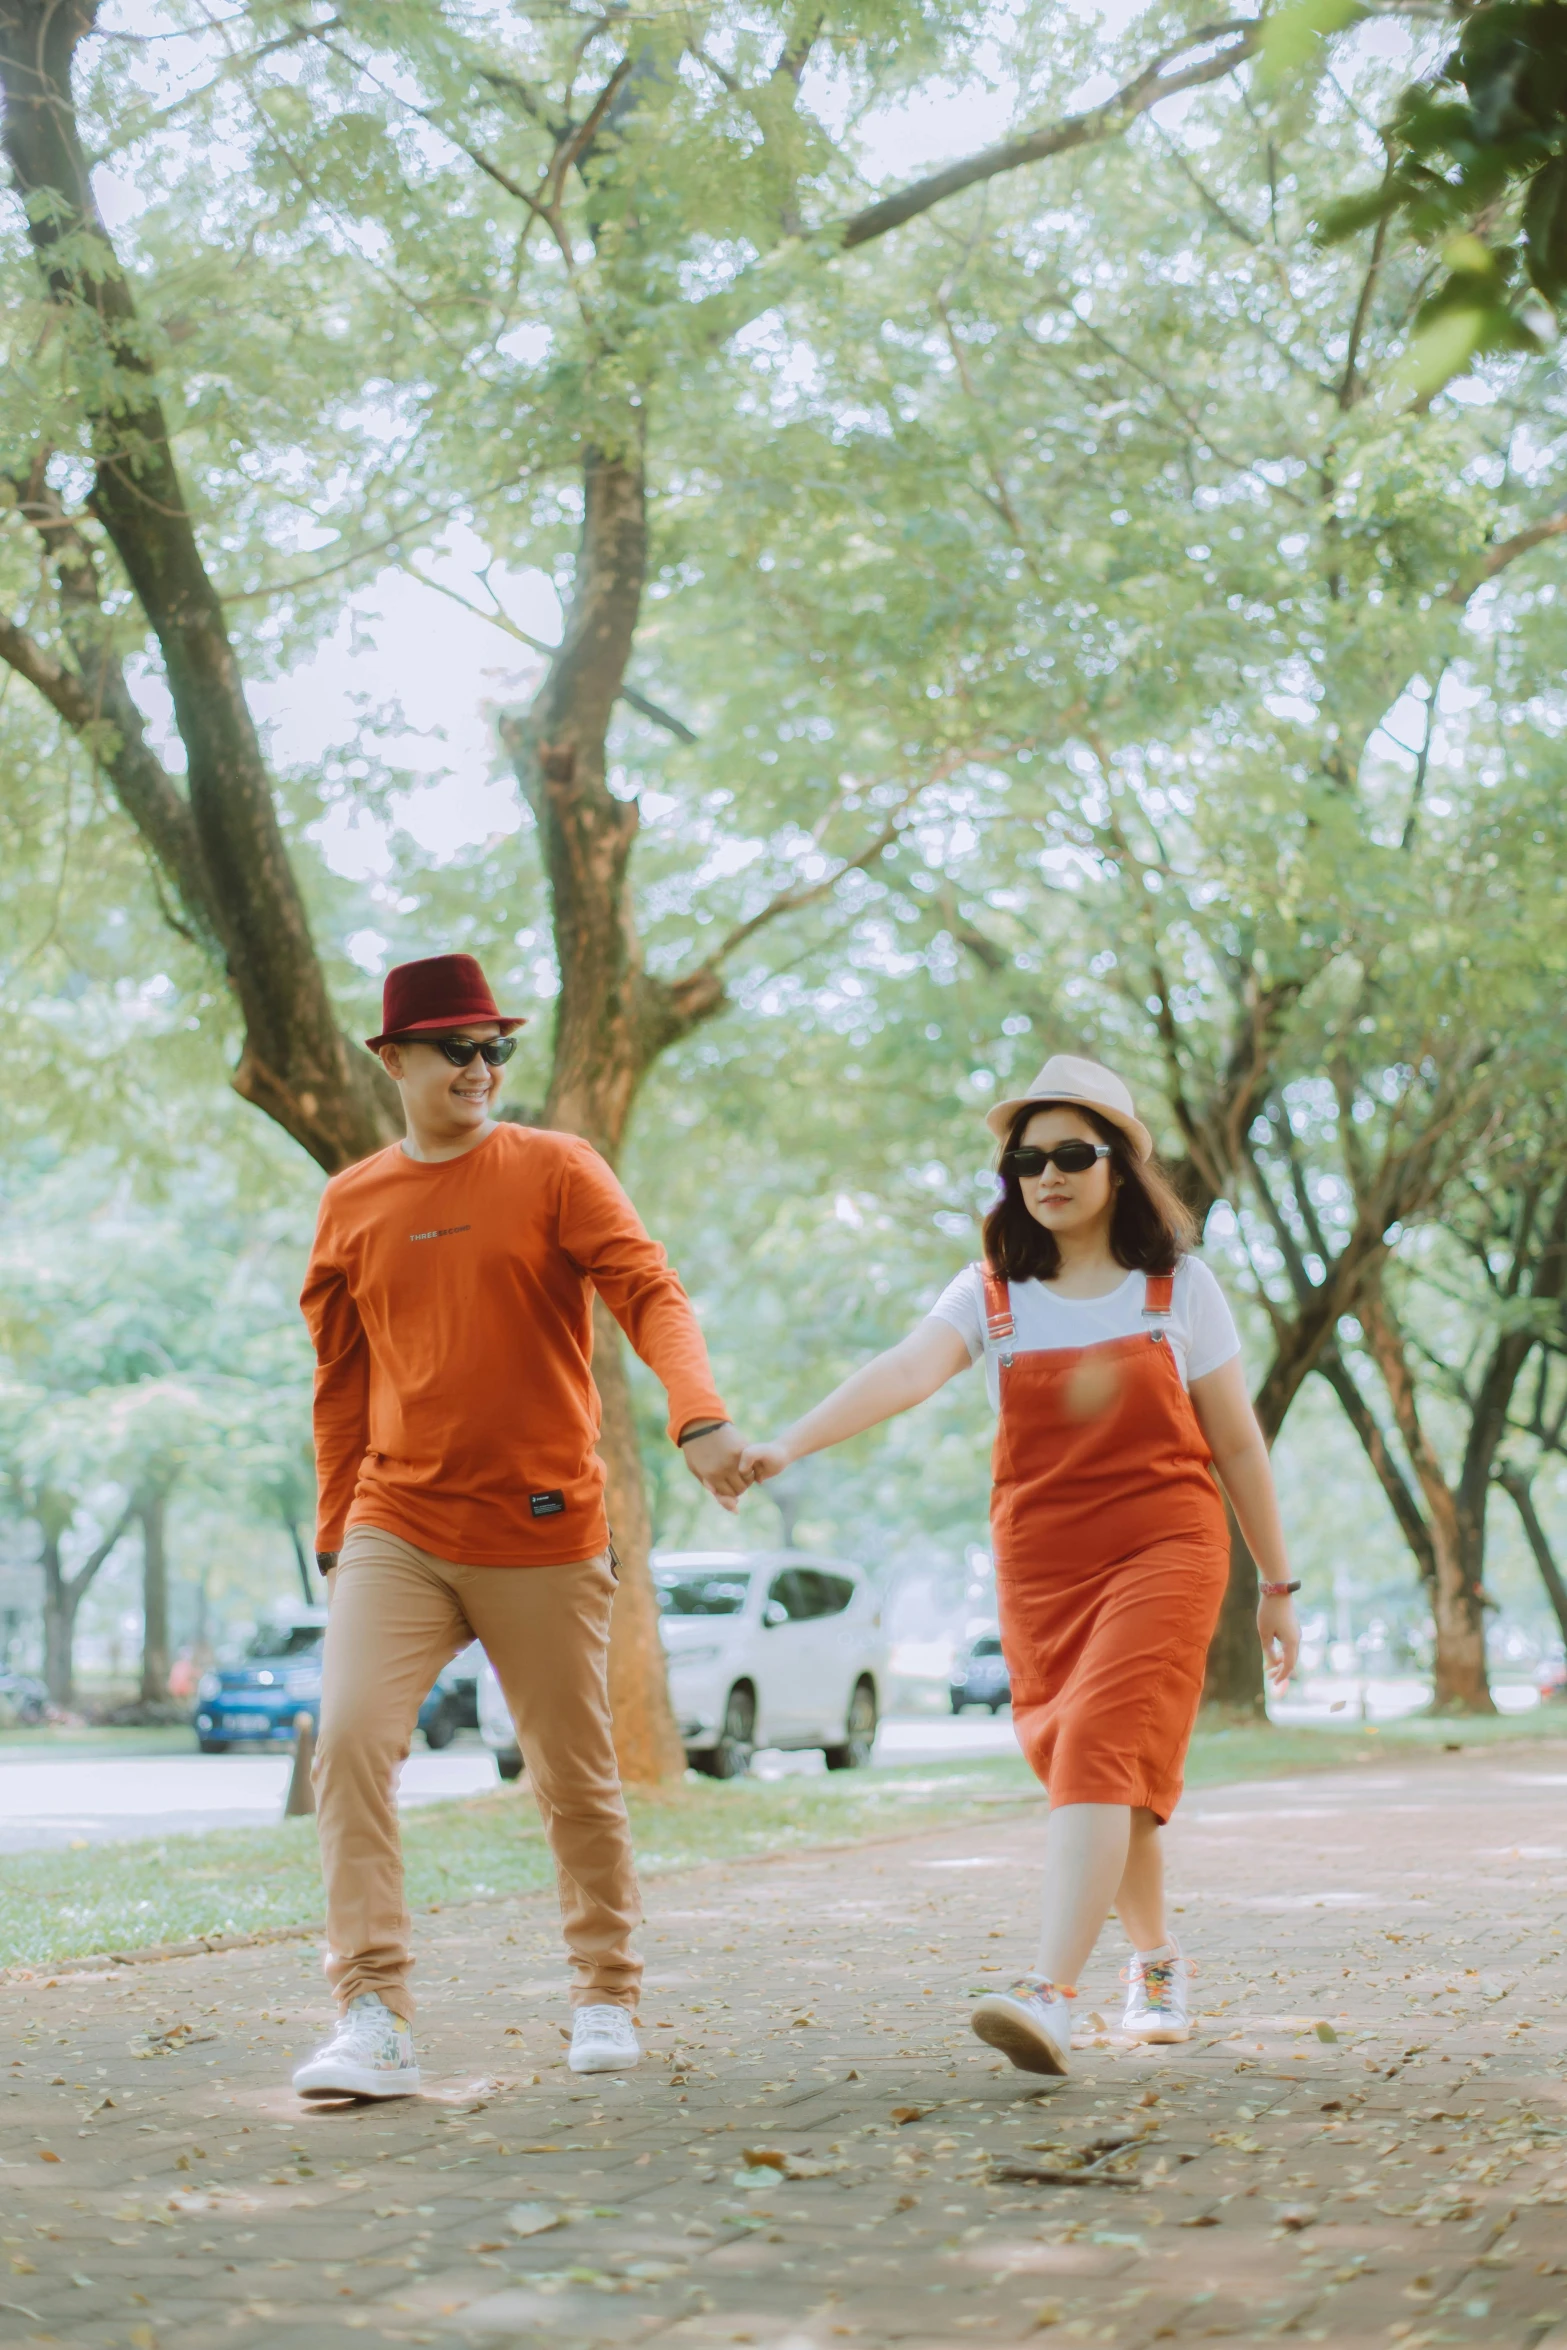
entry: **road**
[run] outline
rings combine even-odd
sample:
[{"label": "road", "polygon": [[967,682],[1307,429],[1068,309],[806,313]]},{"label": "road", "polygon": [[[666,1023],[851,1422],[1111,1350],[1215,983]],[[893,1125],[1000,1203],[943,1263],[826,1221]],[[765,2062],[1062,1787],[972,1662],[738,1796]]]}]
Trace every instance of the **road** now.
[{"label": "road", "polygon": [[1122,1949],[1109,1933],[1084,1974],[1072,2078],[1059,2085],[1012,2071],[968,2030],[969,1999],[1031,1962],[1038,1902],[1040,1806],[1008,1806],[941,1833],[708,1867],[649,1880],[641,2070],[584,2081],[563,2069],[564,1974],[553,1898],[532,1896],[454,1906],[416,1921],[424,2097],[386,2107],[305,2111],[287,2088],[290,2067],[326,2028],[328,1999],[314,1937],[150,1964],[0,1981],[0,2035],[11,2057],[0,2168],[6,2235],[0,2341],[128,2350],[349,2350],[353,2341],[470,2350],[961,2350],[1194,2350],[1220,2339],[1226,2350],[1565,2350],[1567,2335],[1567,1982],[1562,1884],[1567,1744],[1199,1790],[1170,1829],[1172,1895],[1198,1972],[1196,2035],[1187,2047],[1135,2048],[1116,2031]]},{"label": "road", "polygon": [[[0,1853],[63,1848],[153,1835],[272,1824],[280,1817],[291,1765],[285,1752],[245,1756],[157,1755],[30,1756],[24,1747],[0,1748]],[[1016,1750],[1009,1720],[972,1714],[964,1719],[892,1721],[884,1724],[878,1740],[878,1764],[933,1762]],[[403,1769],[399,1796],[403,1806],[455,1799],[486,1791],[499,1784],[492,1756],[475,1740],[438,1754],[415,1751]],[[822,1757],[814,1754],[759,1757],[759,1776],[822,1770]]]}]

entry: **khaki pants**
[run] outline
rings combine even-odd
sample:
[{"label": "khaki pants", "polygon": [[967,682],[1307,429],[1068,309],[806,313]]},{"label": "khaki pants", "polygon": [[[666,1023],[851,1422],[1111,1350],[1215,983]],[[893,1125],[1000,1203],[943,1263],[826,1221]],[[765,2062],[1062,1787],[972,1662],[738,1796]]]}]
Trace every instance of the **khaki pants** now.
[{"label": "khaki pants", "polygon": [[409,1934],[395,1796],[398,1767],[408,1755],[419,1709],[439,1670],[475,1636],[483,1643],[508,1702],[555,1864],[572,1978],[572,2002],[636,2006],[642,1968],[630,1941],[641,1914],[628,1823],[614,1752],[607,1684],[607,1651],[615,1578],[609,1552],[576,1564],[513,1568],[450,1564],[380,1528],[351,1528],[331,1579],[315,1784],[327,1913],[327,1975],[341,2003],[370,1991],[403,2018],[411,2015]]}]

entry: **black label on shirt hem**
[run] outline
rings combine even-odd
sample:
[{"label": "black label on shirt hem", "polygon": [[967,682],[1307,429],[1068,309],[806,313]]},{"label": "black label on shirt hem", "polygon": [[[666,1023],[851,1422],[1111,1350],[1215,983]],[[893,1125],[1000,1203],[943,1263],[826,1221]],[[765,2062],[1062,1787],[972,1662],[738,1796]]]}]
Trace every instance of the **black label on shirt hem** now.
[{"label": "black label on shirt hem", "polygon": [[564,1494],[560,1490],[529,1495],[530,1514],[536,1519],[548,1517],[564,1513],[566,1506]]}]

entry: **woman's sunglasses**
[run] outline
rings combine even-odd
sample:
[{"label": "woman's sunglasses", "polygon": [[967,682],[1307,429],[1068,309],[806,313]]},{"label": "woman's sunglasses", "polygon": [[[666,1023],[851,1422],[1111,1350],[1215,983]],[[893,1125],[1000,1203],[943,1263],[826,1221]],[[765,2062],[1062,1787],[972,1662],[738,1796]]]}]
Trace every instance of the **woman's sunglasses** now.
[{"label": "woman's sunglasses", "polygon": [[454,1067],[465,1069],[471,1065],[476,1055],[481,1056],[488,1067],[494,1068],[508,1062],[516,1048],[517,1038],[510,1036],[482,1041],[454,1038],[430,1038],[418,1040],[432,1043]]},{"label": "woman's sunglasses", "polygon": [[1111,1156],[1111,1145],[1080,1140],[1069,1140],[1049,1148],[1023,1145],[1004,1153],[1000,1163],[1002,1174],[1023,1178],[1034,1178],[1042,1175],[1053,1162],[1063,1174],[1076,1175],[1088,1172],[1098,1161]]}]

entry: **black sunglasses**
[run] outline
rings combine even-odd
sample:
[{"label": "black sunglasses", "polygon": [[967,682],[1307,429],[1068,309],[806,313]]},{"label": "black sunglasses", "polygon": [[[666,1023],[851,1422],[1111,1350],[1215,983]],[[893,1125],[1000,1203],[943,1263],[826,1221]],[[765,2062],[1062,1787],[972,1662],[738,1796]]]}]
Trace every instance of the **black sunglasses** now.
[{"label": "black sunglasses", "polygon": [[476,1055],[481,1056],[488,1067],[499,1067],[508,1061],[516,1050],[516,1037],[507,1036],[483,1041],[454,1038],[426,1038],[411,1040],[431,1043],[443,1054],[454,1067],[465,1069],[471,1065]]},{"label": "black sunglasses", "polygon": [[1070,1140],[1048,1148],[1024,1145],[1005,1152],[1000,1163],[1002,1173],[1022,1178],[1032,1178],[1042,1175],[1053,1162],[1063,1174],[1074,1175],[1086,1173],[1100,1160],[1111,1157],[1111,1145],[1080,1140]]}]

